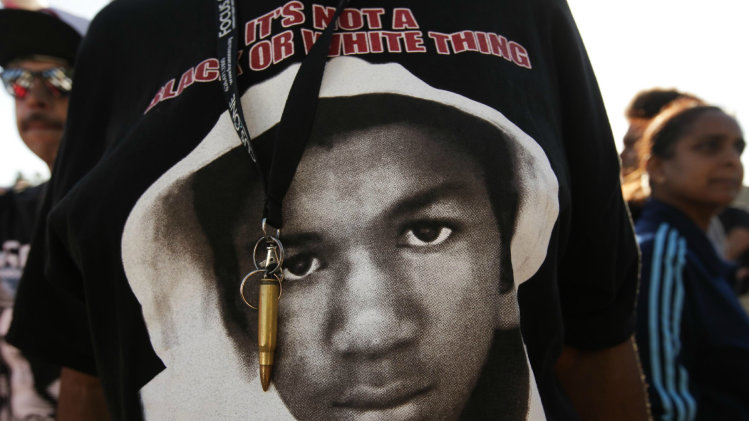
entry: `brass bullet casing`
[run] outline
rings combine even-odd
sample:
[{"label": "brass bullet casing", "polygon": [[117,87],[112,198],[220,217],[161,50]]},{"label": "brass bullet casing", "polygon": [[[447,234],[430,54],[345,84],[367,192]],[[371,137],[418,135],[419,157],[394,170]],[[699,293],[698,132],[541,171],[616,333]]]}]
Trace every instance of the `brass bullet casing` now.
[{"label": "brass bullet casing", "polygon": [[277,340],[278,301],[279,301],[280,284],[278,280],[274,278],[265,277],[260,280],[258,310],[258,342],[260,373],[261,385],[265,392],[269,387]]}]

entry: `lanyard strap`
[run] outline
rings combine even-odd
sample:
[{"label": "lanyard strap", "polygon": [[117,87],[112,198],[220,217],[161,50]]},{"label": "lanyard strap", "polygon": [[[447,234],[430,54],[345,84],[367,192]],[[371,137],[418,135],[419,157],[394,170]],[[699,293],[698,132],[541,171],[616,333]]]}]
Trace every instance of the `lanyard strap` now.
[{"label": "lanyard strap", "polygon": [[259,162],[253,148],[242,109],[236,77],[237,38],[236,21],[236,9],[234,0],[216,0],[217,9],[218,45],[218,55],[223,93],[235,129],[240,140],[247,150],[253,163],[259,170],[265,190],[264,217],[271,226],[278,229],[282,228],[282,201],[289,188],[305,148],[314,119],[323,73],[329,50],[335,23],[349,0],[339,0],[335,14],[322,34],[309,51],[308,55],[302,62],[291,87],[276,134],[270,163]]}]

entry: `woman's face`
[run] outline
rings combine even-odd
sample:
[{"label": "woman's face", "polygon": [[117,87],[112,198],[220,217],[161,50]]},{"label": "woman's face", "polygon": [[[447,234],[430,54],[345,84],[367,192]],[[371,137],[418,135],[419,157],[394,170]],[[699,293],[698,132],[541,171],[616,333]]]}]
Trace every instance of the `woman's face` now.
[{"label": "woman's face", "polygon": [[717,110],[708,110],[700,114],[673,146],[673,155],[669,158],[657,158],[657,164],[650,168],[654,196],[675,205],[688,213],[691,208],[720,208],[728,205],[733,201],[740,190],[743,178],[743,168],[740,157],[745,145],[741,130],[735,119]]},{"label": "woman's face", "polygon": [[501,306],[515,305],[515,293],[499,295],[499,233],[480,167],[462,151],[447,147],[441,136],[416,127],[395,124],[337,135],[330,146],[312,146],[307,149],[284,204],[285,226],[282,235],[286,256],[282,297],[280,301],[279,338],[273,380],[288,408],[298,419],[361,419],[382,420],[456,418],[470,395],[487,356],[496,329],[501,326],[517,326],[518,321],[500,319]]}]

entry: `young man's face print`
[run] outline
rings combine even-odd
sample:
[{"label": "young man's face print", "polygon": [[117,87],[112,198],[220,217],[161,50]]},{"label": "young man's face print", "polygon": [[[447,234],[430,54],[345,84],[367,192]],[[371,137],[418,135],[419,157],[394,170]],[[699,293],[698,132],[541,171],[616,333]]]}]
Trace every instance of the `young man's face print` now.
[{"label": "young man's face print", "polygon": [[[395,123],[336,134],[328,145],[308,145],[284,204],[285,226],[281,236],[286,250],[283,296],[280,301],[279,338],[273,382],[293,415],[300,419],[453,419],[459,416],[476,383],[489,352],[496,328],[517,326],[517,320],[503,320],[501,309],[516,298],[513,293],[499,294],[499,232],[481,167],[469,155],[440,138],[448,135],[421,127]],[[247,310],[248,323],[256,323],[255,314]],[[235,238],[237,245],[248,239]],[[246,251],[238,257],[246,261]]]}]

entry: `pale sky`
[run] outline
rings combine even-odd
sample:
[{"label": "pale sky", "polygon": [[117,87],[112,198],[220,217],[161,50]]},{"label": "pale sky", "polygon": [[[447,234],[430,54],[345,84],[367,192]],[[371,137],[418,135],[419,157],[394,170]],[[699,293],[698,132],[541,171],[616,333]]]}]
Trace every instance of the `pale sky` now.
[{"label": "pale sky", "polygon": [[[630,100],[640,90],[654,87],[673,88],[692,93],[723,108],[737,117],[745,132],[749,129],[749,80],[747,73],[749,62],[744,44],[749,38],[749,0],[629,0],[625,1],[591,0],[568,0],[595,71],[618,147],[628,125],[622,113]],[[745,167],[749,162],[749,152],[743,158]]]},{"label": "pale sky", "polygon": [[[619,1],[597,0],[568,0],[576,20],[595,70],[618,147],[627,125],[622,113],[632,96],[640,90],[655,87],[674,88],[692,93],[720,106],[736,116],[746,133],[749,122],[749,84],[748,80],[749,59],[743,44],[749,39],[749,0],[637,0]],[[12,183],[18,170],[30,176],[49,177],[45,164],[27,150],[17,135],[12,100],[8,95],[0,94],[0,177],[0,186],[6,186]],[[106,4],[106,0],[48,0],[49,4],[83,16],[91,17]],[[746,167],[749,163],[749,152],[743,156]]]}]

